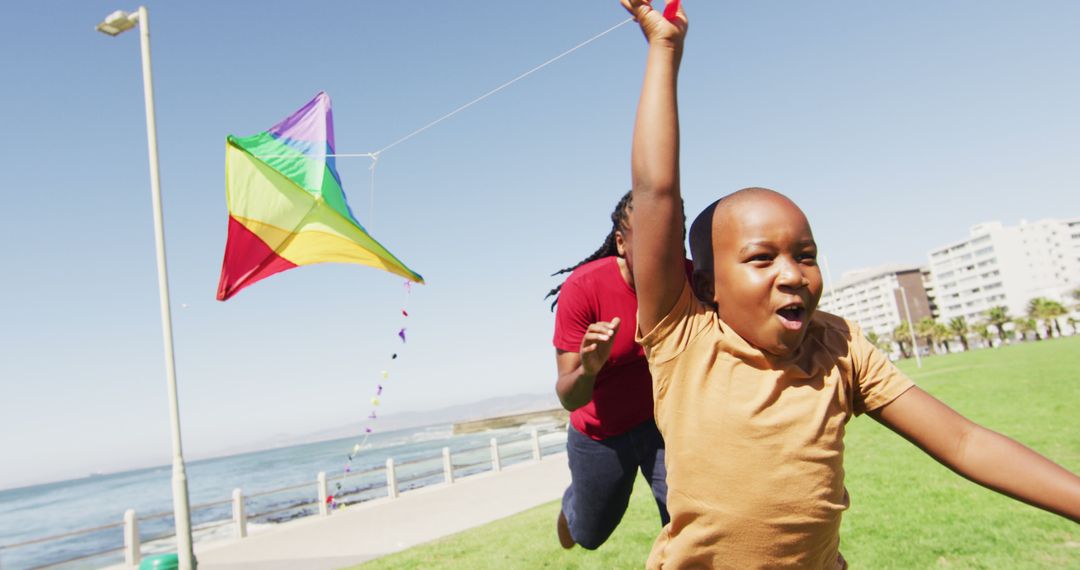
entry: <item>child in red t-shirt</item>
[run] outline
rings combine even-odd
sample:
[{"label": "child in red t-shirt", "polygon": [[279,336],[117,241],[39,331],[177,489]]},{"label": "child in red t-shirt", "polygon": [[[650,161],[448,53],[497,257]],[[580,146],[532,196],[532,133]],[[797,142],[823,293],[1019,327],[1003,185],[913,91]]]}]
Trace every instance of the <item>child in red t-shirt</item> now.
[{"label": "child in red t-shirt", "polygon": [[633,206],[628,192],[612,212],[612,230],[599,250],[575,266],[555,273],[573,272],[567,280],[548,294],[558,296],[554,341],[558,369],[557,392],[564,407],[571,411],[567,448],[572,480],[565,493],[557,528],[561,544],[567,549],[577,543],[588,549],[596,549],[612,534],[626,510],[638,469],[650,484],[664,525],[668,523],[664,443],[653,420],[652,382],[642,348],[634,341],[637,305],[630,264],[631,232],[628,215]]}]

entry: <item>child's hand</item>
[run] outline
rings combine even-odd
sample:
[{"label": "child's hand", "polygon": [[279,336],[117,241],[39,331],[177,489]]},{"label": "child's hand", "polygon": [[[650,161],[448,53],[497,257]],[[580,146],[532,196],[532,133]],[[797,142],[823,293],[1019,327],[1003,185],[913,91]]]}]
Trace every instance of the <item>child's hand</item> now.
[{"label": "child's hand", "polygon": [[619,327],[620,320],[617,316],[610,322],[599,322],[591,324],[588,328],[581,342],[580,355],[583,371],[586,375],[594,377],[606,363],[610,355],[615,335]]},{"label": "child's hand", "polygon": [[[674,14],[666,9],[664,15],[652,8],[652,0],[620,0],[625,9],[630,13],[639,24],[649,44],[666,43],[681,49],[688,27],[688,20],[680,3]],[[677,0],[666,0],[669,6]]]}]

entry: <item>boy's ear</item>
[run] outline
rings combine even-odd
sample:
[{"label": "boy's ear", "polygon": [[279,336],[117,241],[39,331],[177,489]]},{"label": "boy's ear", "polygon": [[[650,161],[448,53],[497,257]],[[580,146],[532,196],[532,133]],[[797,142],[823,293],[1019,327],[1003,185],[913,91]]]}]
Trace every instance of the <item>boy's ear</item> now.
[{"label": "boy's ear", "polygon": [[715,290],[713,280],[713,276],[707,272],[696,269],[692,272],[691,279],[691,286],[694,293],[698,300],[709,306],[715,305]]},{"label": "boy's ear", "polygon": [[625,243],[625,239],[621,231],[616,230],[615,235],[615,239],[616,249],[618,256],[622,257],[626,257]]}]

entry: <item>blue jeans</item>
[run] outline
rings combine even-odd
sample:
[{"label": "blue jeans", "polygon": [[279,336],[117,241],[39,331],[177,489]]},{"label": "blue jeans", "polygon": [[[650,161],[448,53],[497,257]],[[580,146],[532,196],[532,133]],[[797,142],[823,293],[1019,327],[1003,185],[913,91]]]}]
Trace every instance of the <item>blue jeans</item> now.
[{"label": "blue jeans", "polygon": [[666,507],[667,490],[663,440],[654,422],[649,420],[618,436],[597,441],[579,432],[572,425],[568,426],[567,451],[572,480],[563,497],[562,510],[568,522],[571,535],[576,543],[587,549],[596,549],[607,540],[623,517],[629,502],[638,468],[649,483],[660,513],[661,525],[666,525],[670,519]]}]

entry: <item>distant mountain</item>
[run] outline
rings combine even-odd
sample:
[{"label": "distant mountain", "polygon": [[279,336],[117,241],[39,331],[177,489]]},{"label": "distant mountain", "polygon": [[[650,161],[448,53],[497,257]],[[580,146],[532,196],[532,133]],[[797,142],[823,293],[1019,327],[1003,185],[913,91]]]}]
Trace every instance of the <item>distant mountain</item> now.
[{"label": "distant mountain", "polygon": [[[378,421],[379,432],[384,432],[430,425],[446,424],[550,409],[562,407],[553,391],[545,394],[523,394],[490,398],[476,402],[433,410],[380,415]],[[205,456],[220,456],[358,436],[362,433],[362,425],[359,421],[303,434],[280,433],[253,443],[214,451]]]}]

